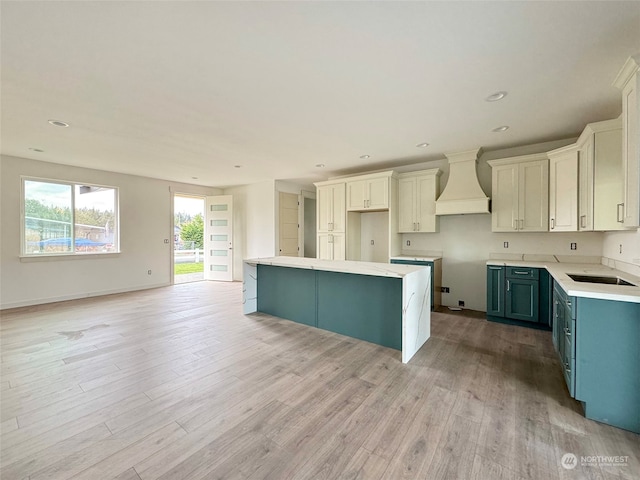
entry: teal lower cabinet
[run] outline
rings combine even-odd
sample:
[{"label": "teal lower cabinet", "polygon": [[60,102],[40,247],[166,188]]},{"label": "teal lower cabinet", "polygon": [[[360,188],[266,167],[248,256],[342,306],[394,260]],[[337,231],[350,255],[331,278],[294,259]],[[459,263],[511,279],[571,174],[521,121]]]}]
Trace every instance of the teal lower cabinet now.
[{"label": "teal lower cabinet", "polygon": [[396,349],[402,351],[402,278],[383,277],[264,265],[258,265],[257,286],[257,310],[279,317]]},{"label": "teal lower cabinet", "polygon": [[487,266],[487,316],[490,316],[504,318],[505,314],[505,295],[506,291],[505,282],[505,267],[495,266]]},{"label": "teal lower cabinet", "polygon": [[550,304],[551,288],[550,279],[548,273],[545,269],[526,267],[516,267],[494,266],[489,265],[487,269],[487,320],[496,321],[540,328],[549,328],[551,316]]},{"label": "teal lower cabinet", "polygon": [[517,320],[532,322],[538,322],[539,294],[539,284],[538,280],[519,279],[507,278],[505,316]]},{"label": "teal lower cabinet", "polygon": [[568,297],[559,285],[555,283],[553,300],[554,312],[553,341],[561,361],[564,375],[571,396],[582,402],[586,418],[635,432],[640,434],[640,304],[578,297]]}]

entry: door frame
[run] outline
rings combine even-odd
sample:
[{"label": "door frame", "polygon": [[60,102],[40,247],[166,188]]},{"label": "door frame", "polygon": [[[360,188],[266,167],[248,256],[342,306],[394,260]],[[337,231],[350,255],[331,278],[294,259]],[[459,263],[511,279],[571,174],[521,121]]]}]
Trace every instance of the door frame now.
[{"label": "door frame", "polygon": [[[298,220],[300,226],[298,235],[299,257],[305,257],[304,246],[304,240],[305,242],[304,233],[305,220],[304,216],[305,206],[304,207],[305,198],[316,200],[316,193],[313,191],[309,191],[302,189],[299,197]],[[316,221],[316,233],[315,237],[316,245],[316,253],[318,248],[317,243],[317,219]]]},{"label": "door frame", "polygon": [[[169,187],[170,197],[170,220],[169,235],[170,253],[169,257],[170,265],[170,286],[175,284],[175,241],[174,237],[175,217],[175,196],[196,198],[202,200],[205,210],[206,208],[206,195],[195,194],[191,193],[186,193],[174,190],[174,187]],[[206,212],[203,211],[203,219]]]}]

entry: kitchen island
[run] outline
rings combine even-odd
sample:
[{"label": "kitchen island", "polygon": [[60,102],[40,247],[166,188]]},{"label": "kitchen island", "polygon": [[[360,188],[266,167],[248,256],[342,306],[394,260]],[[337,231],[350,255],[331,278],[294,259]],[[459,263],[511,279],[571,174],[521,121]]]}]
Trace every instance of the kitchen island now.
[{"label": "kitchen island", "polygon": [[243,273],[243,313],[248,314],[258,311],[319,328],[400,350],[402,362],[407,363],[426,341],[430,335],[431,272],[429,266],[397,265],[368,262],[325,260],[296,257],[270,257],[244,260]]}]

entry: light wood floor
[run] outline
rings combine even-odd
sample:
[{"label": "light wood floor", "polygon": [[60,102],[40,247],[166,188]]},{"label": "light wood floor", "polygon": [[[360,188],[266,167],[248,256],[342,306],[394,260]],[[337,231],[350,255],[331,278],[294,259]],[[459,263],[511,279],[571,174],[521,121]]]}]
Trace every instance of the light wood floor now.
[{"label": "light wood floor", "polygon": [[[640,472],[640,436],[584,419],[577,403],[568,396],[552,346],[550,333],[486,322],[480,319],[442,313],[432,315],[432,337],[408,365],[400,364],[400,352],[260,314],[241,315],[241,284],[201,282],[146,291],[3,312],[1,326],[1,479],[215,479],[491,479],[637,479]],[[559,466],[562,455],[569,452],[580,455],[629,455],[627,467],[581,466],[569,471]]]}]

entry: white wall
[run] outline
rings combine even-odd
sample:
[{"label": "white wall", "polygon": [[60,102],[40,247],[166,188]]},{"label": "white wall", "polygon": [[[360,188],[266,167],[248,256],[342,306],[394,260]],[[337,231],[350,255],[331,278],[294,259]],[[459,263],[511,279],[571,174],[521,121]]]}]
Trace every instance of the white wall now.
[{"label": "white wall", "polygon": [[224,194],[233,196],[234,219],[233,224],[233,278],[238,281],[242,281],[242,263],[244,258],[268,257],[276,255],[276,200],[275,181],[271,180],[254,184],[224,189]]},{"label": "white wall", "polygon": [[[170,284],[171,254],[173,231],[171,213],[171,188],[182,193],[205,195],[219,194],[220,190],[141,177],[6,156],[1,156],[0,161],[1,206],[0,211],[0,254],[1,262],[0,285],[0,309],[162,286]],[[20,259],[20,207],[21,175],[86,183],[102,184],[119,188],[120,232],[121,253],[105,256],[61,257],[34,259]],[[166,245],[163,239],[170,239]]]},{"label": "white wall", "polygon": [[[602,256],[609,259],[609,265],[620,270],[640,276],[640,229],[635,230],[614,232],[608,232],[604,234],[603,251]],[[620,253],[620,247],[622,247],[622,253]]]}]

